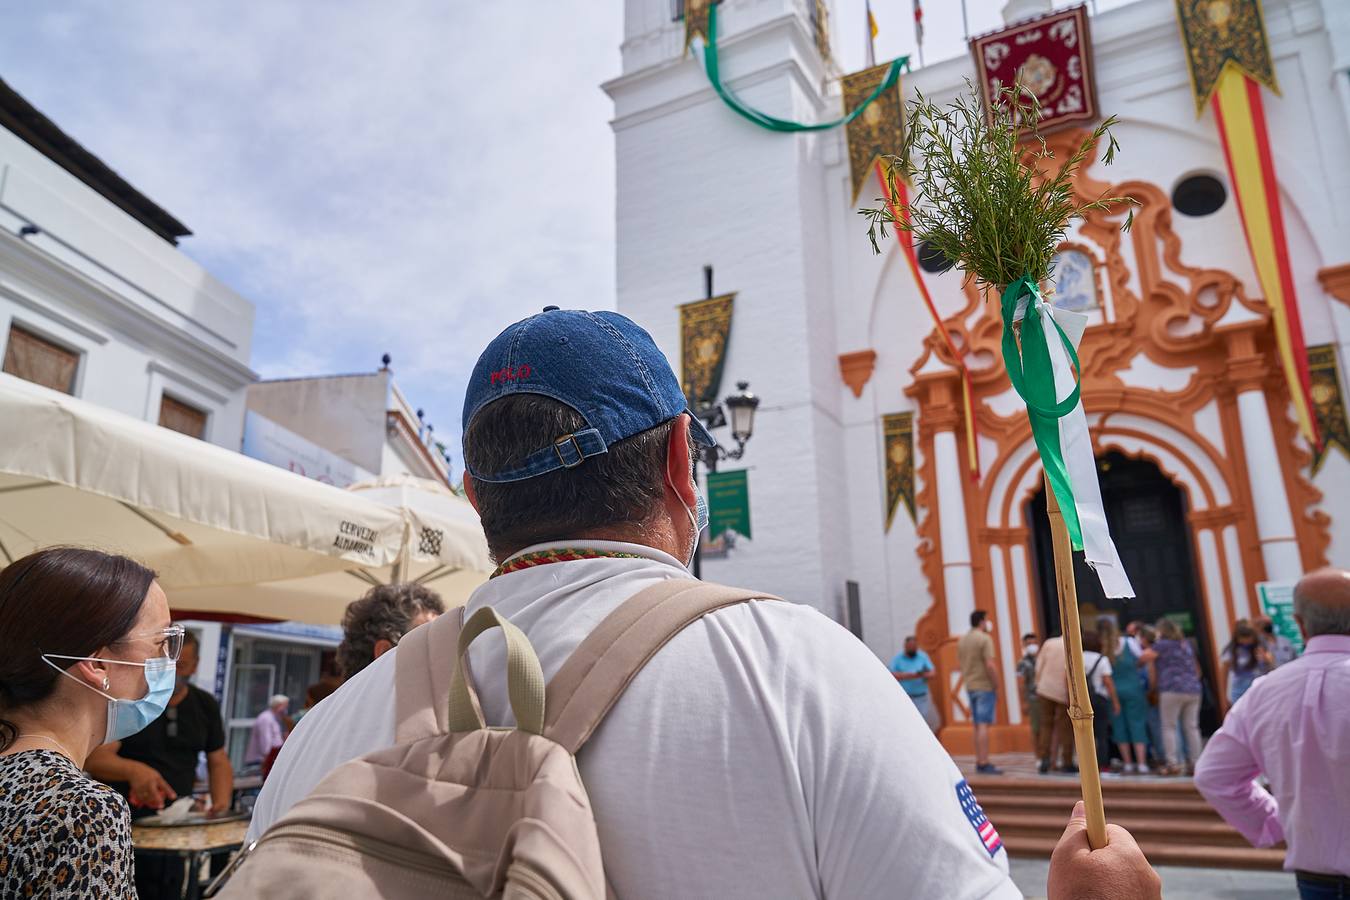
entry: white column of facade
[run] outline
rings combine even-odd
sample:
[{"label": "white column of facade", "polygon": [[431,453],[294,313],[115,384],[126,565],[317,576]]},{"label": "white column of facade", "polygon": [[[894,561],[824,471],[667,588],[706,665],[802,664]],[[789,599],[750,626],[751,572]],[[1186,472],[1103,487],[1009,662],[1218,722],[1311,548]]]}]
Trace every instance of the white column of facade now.
[{"label": "white column of facade", "polygon": [[1272,581],[1291,582],[1302,576],[1302,565],[1289,502],[1265,393],[1258,388],[1249,388],[1237,394],[1237,404],[1258,535],[1267,578]]},{"label": "white column of facade", "polygon": [[933,446],[936,474],[936,508],[938,513],[944,586],[950,635],[960,635],[969,629],[969,616],[976,606],[961,466],[963,457],[953,429],[943,428],[935,433]]},{"label": "white column of facade", "polygon": [[[1258,339],[1269,329],[1269,323],[1234,301],[1217,325],[1219,331],[1226,332],[1227,356],[1227,381],[1234,393],[1256,528],[1267,580],[1289,582],[1297,580],[1303,572],[1292,513],[1264,386],[1278,364],[1258,349]],[[1246,594],[1250,591],[1248,584],[1234,584],[1232,590]]]}]

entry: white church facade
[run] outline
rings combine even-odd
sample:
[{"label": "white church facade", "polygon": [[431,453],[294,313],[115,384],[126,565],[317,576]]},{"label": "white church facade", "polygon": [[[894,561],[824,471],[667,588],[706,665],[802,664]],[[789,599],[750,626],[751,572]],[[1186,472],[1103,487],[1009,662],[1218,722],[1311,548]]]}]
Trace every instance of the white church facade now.
[{"label": "white church facade", "polygon": [[[717,293],[736,292],[722,385],[745,379],[762,399],[755,434],[738,466],[748,469],[753,538],[704,563],[703,577],[762,588],[845,619],[847,583],[858,586],[862,638],[884,660],[914,633],[942,672],[935,689],[950,749],[969,746],[968,716],[953,647],[976,607],[994,620],[1002,683],[994,749],[1027,748],[1030,738],[1014,675],[1022,633],[1053,634],[1058,628],[1040,468],[1023,407],[1002,369],[997,298],[986,299],[940,259],[925,256],[922,277],[971,374],[979,475],[964,464],[968,432],[958,368],[923,304],[914,276],[894,241],[874,256],[857,209],[881,194],[873,175],[854,202],[843,130],[786,134],[765,130],[729,111],[710,86],[666,0],[627,0],[622,74],[604,86],[616,104],[618,309],[649,328],[672,359],[680,359],[680,305],[704,296],[704,266],[713,266]],[[1080,350],[1083,392],[1109,519],[1139,598],[1124,608],[1093,593],[1085,569],[1078,579],[1083,610],[1117,611],[1123,620],[1178,616],[1201,646],[1211,684],[1235,621],[1261,614],[1256,584],[1289,582],[1320,564],[1350,565],[1350,458],[1337,446],[1318,454],[1299,433],[1276,352],[1271,317],[1251,261],[1211,110],[1197,118],[1172,0],[1137,0],[1090,17],[1100,110],[1119,117],[1117,163],[1085,169],[1074,186],[1081,198],[1124,193],[1140,201],[1130,233],[1119,231],[1123,213],[1094,214],[1074,228],[1060,249],[1060,294],[1092,317]],[[1336,0],[1266,0],[1263,10],[1282,96],[1265,105],[1303,331],[1308,345],[1331,360],[1342,411],[1350,334],[1350,15]],[[745,103],[778,117],[813,123],[840,115],[839,71],[818,49],[816,5],[805,0],[725,0],[719,8],[722,79]],[[904,93],[950,100],[976,72],[969,56],[921,67],[903,80]],[[884,422],[906,412],[912,417],[912,456],[889,456]],[[887,503],[887,467],[902,464],[911,475],[913,512]],[[1072,126],[1049,138],[1062,151],[1086,133]]]}]

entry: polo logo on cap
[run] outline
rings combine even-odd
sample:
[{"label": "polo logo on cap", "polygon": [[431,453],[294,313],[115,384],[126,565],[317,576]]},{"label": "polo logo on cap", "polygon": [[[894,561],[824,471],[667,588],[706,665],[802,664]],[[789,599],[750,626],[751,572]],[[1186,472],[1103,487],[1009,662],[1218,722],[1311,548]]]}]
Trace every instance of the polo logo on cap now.
[{"label": "polo logo on cap", "polygon": [[532,374],[531,366],[527,364],[507,367],[492,373],[490,383],[494,385],[504,383],[527,380]]}]

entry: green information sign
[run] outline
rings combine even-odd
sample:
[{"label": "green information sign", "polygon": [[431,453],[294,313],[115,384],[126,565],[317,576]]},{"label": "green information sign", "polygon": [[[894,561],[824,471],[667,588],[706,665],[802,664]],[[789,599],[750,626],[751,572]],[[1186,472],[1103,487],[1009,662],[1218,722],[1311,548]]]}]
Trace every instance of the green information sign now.
[{"label": "green information sign", "polygon": [[1303,652],[1304,644],[1301,632],[1293,616],[1293,597],[1294,585],[1290,583],[1276,583],[1266,582],[1257,584],[1257,589],[1263,611],[1272,621],[1275,632],[1287,638],[1299,654]]},{"label": "green information sign", "polygon": [[748,495],[748,474],[746,469],[722,472],[710,472],[707,477],[707,484],[709,511],[709,535],[715,539],[730,529],[746,539],[751,537],[750,509]]}]

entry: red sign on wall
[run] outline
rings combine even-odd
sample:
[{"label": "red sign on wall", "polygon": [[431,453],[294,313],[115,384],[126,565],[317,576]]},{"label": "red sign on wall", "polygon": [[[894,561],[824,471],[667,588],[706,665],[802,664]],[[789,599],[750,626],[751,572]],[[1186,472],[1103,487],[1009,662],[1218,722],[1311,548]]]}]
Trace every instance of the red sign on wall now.
[{"label": "red sign on wall", "polygon": [[1097,119],[1098,115],[1087,12],[1083,5],[1019,23],[1004,30],[972,39],[970,45],[986,107],[1017,81],[1036,95],[1041,107],[1040,131],[1044,132],[1074,122]]}]

